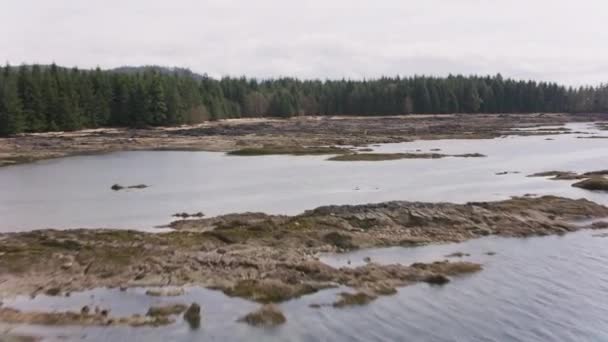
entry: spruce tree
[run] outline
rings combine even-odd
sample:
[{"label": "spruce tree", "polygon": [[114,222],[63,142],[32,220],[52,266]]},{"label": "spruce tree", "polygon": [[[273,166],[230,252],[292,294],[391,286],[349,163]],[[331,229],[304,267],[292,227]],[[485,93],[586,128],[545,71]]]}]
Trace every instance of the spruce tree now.
[{"label": "spruce tree", "polygon": [[16,77],[11,72],[5,72],[4,76],[0,79],[0,136],[5,136],[13,134],[20,133],[24,130],[24,122],[22,102],[19,96]]}]

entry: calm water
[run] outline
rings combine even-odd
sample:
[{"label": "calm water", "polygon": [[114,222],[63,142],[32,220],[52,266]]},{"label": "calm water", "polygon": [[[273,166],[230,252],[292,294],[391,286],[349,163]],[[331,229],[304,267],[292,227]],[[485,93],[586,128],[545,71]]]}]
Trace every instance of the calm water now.
[{"label": "calm water", "polygon": [[[177,212],[203,212],[209,216],[233,212],[254,211],[283,214],[295,214],[324,204],[354,204],[395,200],[460,202],[504,199],[510,196],[530,193],[582,197],[608,204],[607,196],[571,187],[568,181],[557,182],[539,178],[526,178],[527,173],[552,170],[590,171],[608,168],[608,139],[577,139],[578,134],[531,137],[512,136],[490,140],[443,140],[384,145],[374,148],[381,152],[410,152],[418,150],[426,152],[438,148],[445,154],[484,153],[488,158],[449,158],[434,160],[405,160],[374,162],[330,162],[323,156],[297,156],[232,157],[220,153],[198,152],[129,152],[58,159],[0,169],[0,231],[11,231],[48,228],[103,227],[148,229],[171,221],[171,215]],[[152,187],[146,189],[114,192],[109,188],[115,183],[126,185],[145,183]],[[587,123],[567,125],[574,130],[599,133]],[[496,176],[501,171],[518,171],[522,173]]]},{"label": "calm water", "polygon": [[[0,228],[4,231],[49,227],[128,227],[147,228],[168,222],[172,213],[180,211],[203,211],[209,215],[249,210],[291,214],[323,204],[362,203],[390,200],[452,201],[491,200],[529,193],[584,197],[608,205],[608,195],[572,188],[569,182],[524,177],[529,173],[551,170],[589,171],[608,168],[608,139],[576,139],[576,135],[554,135],[539,137],[508,137],[491,140],[452,140],[426,141],[378,146],[376,151],[389,152],[427,151],[438,148],[444,153],[484,153],[487,158],[341,163],[325,161],[325,157],[229,157],[219,153],[189,152],[134,152],[61,159],[0,169]],[[115,316],[144,313],[150,305],[166,302],[188,303],[195,301],[203,305],[203,321],[200,330],[193,331],[181,320],[171,326],[156,328],[107,327],[103,328],[14,326],[0,324],[0,331],[41,335],[50,341],[404,341],[608,341],[608,238],[593,237],[600,232],[583,231],[563,236],[522,239],[486,238],[455,244],[409,248],[385,248],[322,257],[323,262],[340,267],[361,265],[366,256],[379,263],[435,262],[454,252],[471,253],[464,259],[484,264],[484,270],[474,275],[457,278],[442,288],[422,284],[401,288],[396,296],[381,298],[365,307],[311,309],[310,303],[332,303],[341,289],[332,289],[281,304],[289,322],[277,329],[257,329],[235,322],[237,318],[255,309],[256,304],[202,288],[189,288],[184,296],[169,298],[147,297],[144,289],[115,290],[101,289],[73,294],[68,298],[38,297],[32,300],[26,297],[4,300],[4,305],[29,310],[78,310],[84,305],[108,307]],[[113,183],[130,184],[146,183],[153,187],[144,190],[113,192],[109,188]],[[572,124],[569,128],[597,133],[586,124]],[[520,174],[494,175],[503,171],[520,171]]]},{"label": "calm water", "polygon": [[[340,309],[329,308],[313,309],[307,306],[312,303],[332,303],[341,289],[329,290],[282,304],[288,323],[276,329],[255,329],[234,320],[256,308],[256,304],[224,296],[218,292],[196,288],[190,288],[185,296],[161,299],[146,296],[143,289],[90,291],[62,299],[40,296],[33,300],[24,297],[6,301],[4,305],[33,310],[78,310],[83,304],[109,307],[116,316],[145,312],[149,305],[164,302],[188,303],[195,301],[203,305],[203,319],[201,329],[193,332],[182,320],[171,326],[159,328],[69,328],[13,327],[14,332],[32,333],[47,336],[49,341],[73,340],[92,341],[389,341],[574,341],[608,341],[608,238],[592,237],[598,232],[583,231],[563,236],[522,239],[486,238],[455,244],[410,248],[394,248],[363,251],[324,259],[331,264],[342,265],[350,258],[353,266],[369,256],[378,263],[407,263],[440,260],[447,254],[458,251],[472,254],[466,260],[484,263],[484,270],[474,275],[456,278],[444,287],[436,287],[422,284],[401,288],[396,296],[381,298],[364,307]],[[497,252],[493,257],[484,254],[489,251]]]}]

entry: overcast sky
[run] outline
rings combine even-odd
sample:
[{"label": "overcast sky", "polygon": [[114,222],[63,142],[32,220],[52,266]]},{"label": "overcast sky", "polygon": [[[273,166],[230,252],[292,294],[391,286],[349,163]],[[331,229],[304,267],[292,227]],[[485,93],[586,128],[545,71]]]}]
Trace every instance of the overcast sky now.
[{"label": "overcast sky", "polygon": [[602,0],[243,0],[0,0],[0,60],[12,63],[55,63],[68,66],[113,68],[118,66],[153,64],[184,67],[215,76],[223,75],[260,77],[293,76],[304,78],[370,78],[385,75],[446,75],[450,73],[479,74],[501,73],[511,77],[555,81],[568,84],[598,84],[608,80],[608,0]]}]

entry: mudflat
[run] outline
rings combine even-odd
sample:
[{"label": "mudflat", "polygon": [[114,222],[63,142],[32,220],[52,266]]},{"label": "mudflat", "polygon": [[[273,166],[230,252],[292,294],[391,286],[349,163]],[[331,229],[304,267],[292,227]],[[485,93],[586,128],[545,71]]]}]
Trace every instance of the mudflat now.
[{"label": "mudflat", "polygon": [[[378,117],[296,117],[289,119],[231,119],[191,126],[139,129],[106,128],[67,132],[56,132],[20,135],[0,139],[0,167],[46,159],[76,155],[138,150],[162,150],[217,151],[223,152],[242,151],[260,154],[291,154],[341,153],[340,148],[306,149],[312,147],[343,146],[363,146],[382,143],[394,143],[425,139],[467,139],[492,138],[507,134],[525,135],[548,134],[546,129],[536,127],[574,122],[607,120],[608,115],[596,114],[521,114],[456,114],[452,115],[421,115]],[[561,130],[562,134],[577,133]]]}]

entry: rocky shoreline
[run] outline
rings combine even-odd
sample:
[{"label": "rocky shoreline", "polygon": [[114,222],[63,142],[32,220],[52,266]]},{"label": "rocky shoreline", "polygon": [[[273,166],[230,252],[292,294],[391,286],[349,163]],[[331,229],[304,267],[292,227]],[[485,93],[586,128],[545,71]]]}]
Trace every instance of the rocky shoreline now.
[{"label": "rocky shoreline", "polygon": [[427,264],[399,265],[382,265],[371,262],[356,268],[335,268],[320,262],[317,257],[322,252],[340,252],[365,248],[388,246],[413,246],[432,243],[455,242],[491,235],[522,237],[565,233],[583,228],[572,221],[608,217],[608,208],[584,199],[576,200],[549,196],[534,198],[516,198],[504,201],[461,204],[405,202],[321,207],[296,216],[282,216],[248,213],[174,222],[170,226],[176,231],[158,234],[120,230],[45,230],[17,233],[0,234],[0,296],[5,297],[22,294],[34,296],[38,294],[64,295],[70,292],[101,287],[122,287],[197,285],[219,290],[228,295],[265,303],[280,302],[331,287],[346,286],[371,295],[391,294],[393,288],[430,279],[435,276],[454,276],[479,271],[482,266],[472,263],[443,261]]},{"label": "rocky shoreline", "polygon": [[105,153],[120,151],[164,150],[179,151],[207,151],[245,153],[312,154],[343,153],[345,146],[366,146],[383,143],[394,143],[418,140],[449,139],[473,139],[494,138],[505,135],[576,134],[567,130],[554,130],[548,131],[538,127],[546,125],[560,125],[570,122],[599,121],[608,119],[608,115],[600,114],[459,114],[455,115],[421,115],[378,117],[297,117],[285,120],[273,119],[235,119],[204,123],[194,126],[136,129],[108,128],[68,132],[56,132],[21,135],[0,139],[0,166],[7,166],[60,157]]},{"label": "rocky shoreline", "polygon": [[[170,226],[174,231],[161,233],[103,229],[47,230],[0,234],[0,300],[19,295],[69,296],[73,292],[104,287],[125,289],[138,287],[155,288],[145,291],[148,296],[179,296],[184,294],[182,286],[199,286],[221,291],[228,296],[242,298],[260,303],[260,309],[235,320],[260,327],[273,327],[287,321],[278,307],[271,305],[310,294],[324,289],[345,286],[355,292],[340,292],[334,303],[310,304],[312,308],[332,307],[341,308],[367,304],[382,296],[394,295],[399,287],[421,282],[441,287],[452,279],[481,271],[483,266],[476,263],[444,260],[428,263],[380,265],[367,258],[363,266],[335,268],[319,261],[320,253],[337,253],[366,248],[396,246],[406,247],[437,243],[458,242],[490,235],[522,237],[562,234],[585,228],[598,229],[608,226],[608,207],[583,199],[576,200],[551,196],[515,198],[496,202],[480,202],[464,204],[408,202],[391,202],[362,205],[323,206],[295,216],[268,215],[261,213],[232,214],[215,217],[173,221]],[[12,307],[0,306],[0,322],[15,324],[156,327],[174,323],[178,314],[194,329],[199,327],[203,308],[197,304],[171,303],[140,309],[142,313],[116,318],[107,310],[92,309],[86,306],[78,312],[23,312]],[[595,219],[592,224],[582,225],[576,221]],[[455,252],[445,258],[463,256]]]}]

